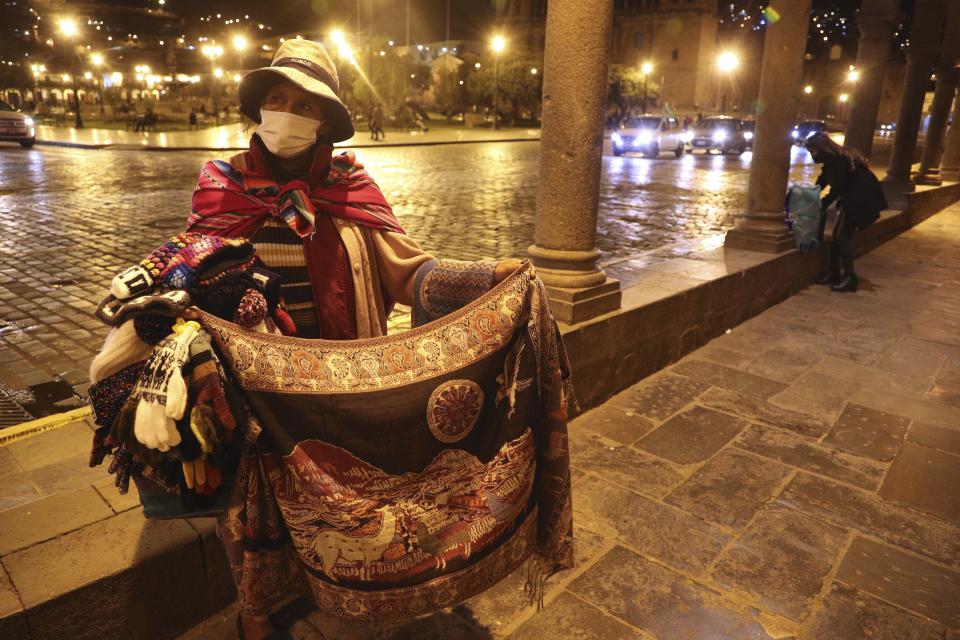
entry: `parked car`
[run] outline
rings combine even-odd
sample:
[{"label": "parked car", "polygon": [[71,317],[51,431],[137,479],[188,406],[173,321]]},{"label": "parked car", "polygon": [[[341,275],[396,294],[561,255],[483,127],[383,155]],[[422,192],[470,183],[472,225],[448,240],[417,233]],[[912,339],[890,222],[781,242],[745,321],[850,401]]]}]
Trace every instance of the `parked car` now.
[{"label": "parked car", "polygon": [[742,120],[743,132],[743,136],[746,143],[746,148],[752,151],[755,132],[755,120]]},{"label": "parked car", "polygon": [[11,141],[18,142],[23,147],[32,147],[35,142],[35,129],[34,120],[29,116],[19,111],[4,101],[0,101],[0,141]]},{"label": "parked car", "polygon": [[791,137],[793,140],[794,144],[802,145],[808,138],[816,133],[823,132],[827,132],[827,123],[823,120],[805,120],[796,124],[791,132]]},{"label": "parked car", "polygon": [[662,149],[671,151],[678,157],[682,156],[685,150],[684,133],[677,118],[671,116],[647,114],[630,118],[623,124],[619,130],[610,135],[614,154],[618,156],[630,152],[637,152],[652,157],[658,157]]},{"label": "parked car", "polygon": [[691,152],[699,150],[709,153],[714,150],[724,154],[741,154],[748,148],[743,122],[729,116],[714,116],[705,118],[695,126],[690,137]]},{"label": "parked car", "polygon": [[878,124],[877,129],[878,134],[882,136],[886,136],[893,135],[896,131],[896,122],[887,122]]}]

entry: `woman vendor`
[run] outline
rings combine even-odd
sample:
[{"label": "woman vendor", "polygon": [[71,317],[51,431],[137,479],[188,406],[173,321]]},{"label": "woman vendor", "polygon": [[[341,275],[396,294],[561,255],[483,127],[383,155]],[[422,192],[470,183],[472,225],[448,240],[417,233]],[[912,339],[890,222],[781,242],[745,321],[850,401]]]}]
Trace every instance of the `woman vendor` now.
[{"label": "woman vendor", "polygon": [[[342,340],[383,336],[387,331],[387,318],[394,303],[411,305],[416,271],[432,259],[401,227],[384,195],[351,152],[334,155],[332,145],[355,135],[349,112],[339,98],[337,70],[322,44],[300,39],[283,43],[270,66],[247,73],[239,87],[240,111],[259,125],[251,137],[249,150],[226,161],[214,161],[204,164],[193,199],[193,213],[188,222],[188,231],[215,236],[250,239],[264,265],[281,276],[283,308],[293,322],[279,328],[300,337]],[[263,611],[241,610],[238,633],[250,640],[278,636]],[[497,264],[493,281],[499,281],[519,267],[519,261],[509,260]]]}]

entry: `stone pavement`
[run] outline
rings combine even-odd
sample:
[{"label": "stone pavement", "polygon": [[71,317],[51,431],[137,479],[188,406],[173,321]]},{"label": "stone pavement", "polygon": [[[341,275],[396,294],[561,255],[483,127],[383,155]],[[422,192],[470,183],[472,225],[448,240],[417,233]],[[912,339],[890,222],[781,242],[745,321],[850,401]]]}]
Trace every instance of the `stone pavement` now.
[{"label": "stone pavement", "polygon": [[[770,309],[573,421],[570,427],[578,566],[549,580],[545,610],[525,606],[520,572],[458,607],[402,625],[343,624],[294,605],[277,617],[298,639],[453,638],[708,640],[960,640],[960,361],[960,205],[953,206],[868,254],[857,263],[863,281],[858,294],[839,294],[814,286]],[[233,608],[228,608],[180,637],[184,640],[233,638]]]},{"label": "stone pavement", "polygon": [[[91,128],[77,129],[70,127],[38,126],[37,144],[96,148],[139,149],[168,151],[175,150],[231,150],[248,148],[250,132],[241,122],[189,131],[156,132]],[[371,140],[368,131],[357,131],[355,136],[335,146],[352,148],[442,144],[528,140],[540,140],[540,129],[506,128],[498,130],[479,128],[450,126],[443,123],[433,127],[426,132],[412,131],[392,131],[381,141]]]}]

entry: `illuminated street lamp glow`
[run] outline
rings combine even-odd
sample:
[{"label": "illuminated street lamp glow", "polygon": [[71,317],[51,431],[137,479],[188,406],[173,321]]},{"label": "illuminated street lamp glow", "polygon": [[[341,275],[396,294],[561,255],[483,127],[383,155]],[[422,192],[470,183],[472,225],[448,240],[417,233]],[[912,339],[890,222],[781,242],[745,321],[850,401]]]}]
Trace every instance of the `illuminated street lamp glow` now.
[{"label": "illuminated street lamp glow", "polygon": [[239,74],[234,74],[233,77],[233,81],[237,83],[239,83],[241,80],[241,75]]},{"label": "illuminated street lamp glow", "polygon": [[61,76],[63,82],[68,82],[70,79],[70,75],[66,73],[63,73]]},{"label": "illuminated street lamp glow", "polygon": [[476,62],[474,66],[475,66],[476,69],[480,69],[481,68],[481,64],[480,62]]},{"label": "illuminated street lamp glow", "polygon": [[531,68],[530,72],[532,76],[533,75],[537,75],[538,73],[538,69],[536,68]]},{"label": "illuminated street lamp glow", "polygon": [[653,65],[649,62],[644,62],[641,66],[641,71],[644,76],[649,75],[653,70]]},{"label": "illuminated street lamp glow", "polygon": [[58,23],[59,29],[62,35],[69,38],[78,35],[78,27],[76,21],[71,18],[61,18]]},{"label": "illuminated street lamp glow", "polygon": [[854,83],[858,81],[860,74],[856,69],[849,69],[847,76],[847,80],[852,83]]},{"label": "illuminated street lamp glow", "polygon": [[346,43],[344,35],[342,31],[338,30],[335,30],[330,33],[330,38],[333,43],[339,46]]},{"label": "illuminated street lamp glow", "polygon": [[848,94],[844,93],[839,96],[839,100],[842,104],[847,102],[849,98]]},{"label": "illuminated street lamp glow", "polygon": [[812,85],[806,85],[803,90],[805,94],[809,95],[813,93],[813,89],[814,90]]},{"label": "illuminated street lamp glow", "polygon": [[505,38],[501,35],[497,35],[492,39],[491,44],[492,49],[498,54],[504,50],[506,46],[506,42]]},{"label": "illuminated street lamp glow", "polygon": [[111,79],[115,84],[119,84],[121,83],[123,78],[123,74],[118,71],[116,71],[111,73]]},{"label": "illuminated street lamp glow", "polygon": [[213,73],[216,78],[221,78],[224,74],[223,69],[219,68],[215,68]]},{"label": "illuminated street lamp glow", "polygon": [[91,72],[87,71],[85,72],[84,73],[84,77],[86,80],[90,80],[93,78],[93,74]]},{"label": "illuminated street lamp glow", "polygon": [[233,48],[238,51],[242,51],[246,49],[248,45],[248,42],[246,37],[242,35],[235,35],[232,40]]},{"label": "illuminated street lamp glow", "polygon": [[717,61],[717,67],[722,72],[731,72],[739,66],[739,59],[733,52],[727,51],[719,54]]},{"label": "illuminated street lamp glow", "polygon": [[101,66],[104,62],[104,58],[102,54],[98,53],[93,53],[90,58],[91,64],[97,66]]}]

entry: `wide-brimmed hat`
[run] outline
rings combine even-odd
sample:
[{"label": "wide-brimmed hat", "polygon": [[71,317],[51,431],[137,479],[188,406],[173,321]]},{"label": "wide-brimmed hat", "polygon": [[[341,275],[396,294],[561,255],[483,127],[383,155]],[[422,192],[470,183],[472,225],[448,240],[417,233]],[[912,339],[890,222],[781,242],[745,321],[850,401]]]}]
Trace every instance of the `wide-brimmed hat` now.
[{"label": "wide-brimmed hat", "polygon": [[286,79],[308,92],[323,98],[327,103],[327,112],[331,126],[330,136],[333,143],[351,138],[354,134],[354,129],[348,110],[338,96],[339,82],[336,67],[322,44],[304,39],[292,39],[284,42],[278,49],[270,66],[251,71],[244,76],[239,87],[240,111],[255,122],[260,123],[260,106],[267,90],[280,79]]}]

